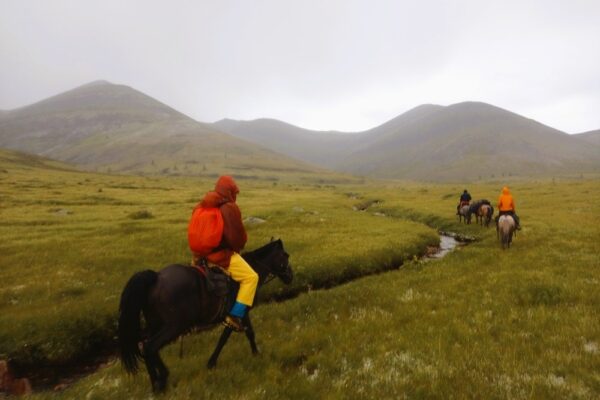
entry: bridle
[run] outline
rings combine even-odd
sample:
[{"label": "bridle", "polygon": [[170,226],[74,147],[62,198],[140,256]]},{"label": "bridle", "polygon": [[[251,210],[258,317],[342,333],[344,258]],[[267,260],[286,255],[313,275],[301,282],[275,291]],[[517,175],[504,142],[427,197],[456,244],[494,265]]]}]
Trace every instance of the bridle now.
[{"label": "bridle", "polygon": [[258,260],[258,259],[254,259],[255,263],[260,266],[263,270],[267,271],[267,274],[262,284],[263,285],[265,285],[273,280],[277,277],[277,274],[273,273],[271,269],[271,268],[261,261]]}]

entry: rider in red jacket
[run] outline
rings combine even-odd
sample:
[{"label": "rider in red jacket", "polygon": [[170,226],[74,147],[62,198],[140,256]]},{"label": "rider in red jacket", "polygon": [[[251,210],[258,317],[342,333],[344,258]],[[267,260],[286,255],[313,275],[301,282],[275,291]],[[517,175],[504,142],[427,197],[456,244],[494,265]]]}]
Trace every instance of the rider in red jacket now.
[{"label": "rider in red jacket", "polygon": [[242,319],[245,315],[248,307],[252,306],[258,282],[258,276],[248,263],[238,254],[245,246],[247,239],[247,235],[242,220],[241,212],[236,203],[236,199],[239,190],[233,179],[229,176],[221,176],[216,183],[215,190],[207,193],[199,207],[208,208],[219,207],[223,220],[223,233],[221,243],[206,257],[207,261],[218,265],[227,271],[230,275],[240,286],[235,304],[223,323],[236,331],[243,331]]}]

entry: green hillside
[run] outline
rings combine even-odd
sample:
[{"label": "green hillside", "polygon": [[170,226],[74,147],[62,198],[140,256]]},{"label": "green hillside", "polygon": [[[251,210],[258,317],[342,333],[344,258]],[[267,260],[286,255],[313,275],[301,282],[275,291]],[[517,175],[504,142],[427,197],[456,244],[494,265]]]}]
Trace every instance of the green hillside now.
[{"label": "green hillside", "polygon": [[401,177],[414,179],[463,181],[500,176],[527,176],[600,170],[600,147],[591,147],[583,144],[569,135],[513,113],[484,103],[468,102],[446,107],[431,115],[385,136],[362,149],[353,153],[339,165],[340,169],[373,176],[386,177]]},{"label": "green hillside", "polygon": [[318,170],[304,163],[276,153],[258,145],[232,137],[205,124],[199,123],[150,97],[127,86],[98,81],[74,89],[29,106],[6,112],[0,119],[0,147],[18,150],[72,163],[90,170],[135,173],[182,175],[200,174],[212,176],[218,173],[228,173],[251,176],[264,176],[278,172],[311,173]]},{"label": "green hillside", "polygon": [[590,145],[567,134],[511,112],[488,104],[476,102],[467,102],[445,107],[433,105],[421,105],[371,130],[352,134],[332,134],[305,130],[277,121],[269,120],[222,122],[216,123],[219,128],[239,137],[258,142],[283,153],[336,170],[375,177],[444,181],[469,181],[500,176],[546,176],[600,171],[600,145]]}]

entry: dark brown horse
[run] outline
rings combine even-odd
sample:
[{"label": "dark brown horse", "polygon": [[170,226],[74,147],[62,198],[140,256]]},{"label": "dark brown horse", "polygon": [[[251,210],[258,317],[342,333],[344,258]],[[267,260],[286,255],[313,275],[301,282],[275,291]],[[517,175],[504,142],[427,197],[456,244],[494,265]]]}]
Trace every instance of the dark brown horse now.
[{"label": "dark brown horse", "polygon": [[[154,392],[160,392],[165,390],[169,373],[159,354],[160,349],[191,329],[208,329],[221,322],[226,305],[224,299],[209,293],[207,279],[194,268],[182,265],[170,265],[157,272],[148,270],[135,273],[127,283],[121,295],[118,332],[120,349],[120,358],[125,369],[130,373],[136,373],[138,369],[138,360],[144,359]],[[289,255],[284,251],[282,240],[277,240],[251,252],[243,253],[243,257],[259,275],[259,287],[274,277],[278,277],[286,284],[292,283],[293,275],[288,259]],[[226,326],[208,363],[209,368],[216,366],[217,359],[233,330]],[[244,318],[245,332],[253,353],[258,353],[254,331],[247,312]],[[142,311],[146,322],[147,337],[143,340],[140,319]],[[228,298],[234,299],[237,287]]]}]

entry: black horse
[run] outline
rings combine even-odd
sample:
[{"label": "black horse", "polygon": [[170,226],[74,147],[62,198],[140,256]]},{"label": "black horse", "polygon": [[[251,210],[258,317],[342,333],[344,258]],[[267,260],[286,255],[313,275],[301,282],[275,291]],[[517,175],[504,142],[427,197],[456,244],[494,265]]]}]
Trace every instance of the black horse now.
[{"label": "black horse", "polygon": [[[137,373],[139,360],[143,359],[150,377],[152,387],[155,392],[165,391],[169,372],[159,354],[160,349],[191,329],[208,329],[221,322],[227,305],[223,297],[218,297],[208,291],[208,280],[194,268],[182,265],[170,265],[157,272],[150,270],[138,272],[129,279],[121,295],[118,331],[120,350],[120,357],[125,369],[130,373]],[[241,255],[259,275],[258,287],[275,277],[279,277],[287,285],[293,280],[293,273],[281,240],[276,240],[256,250]],[[217,358],[232,332],[231,328],[225,327],[215,350],[208,361],[208,368],[216,367]],[[258,354],[254,331],[247,312],[242,322],[253,353]],[[146,323],[147,338],[143,340],[139,312],[143,312]],[[230,298],[235,297],[235,292],[230,294]]]}]

